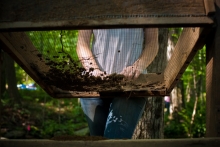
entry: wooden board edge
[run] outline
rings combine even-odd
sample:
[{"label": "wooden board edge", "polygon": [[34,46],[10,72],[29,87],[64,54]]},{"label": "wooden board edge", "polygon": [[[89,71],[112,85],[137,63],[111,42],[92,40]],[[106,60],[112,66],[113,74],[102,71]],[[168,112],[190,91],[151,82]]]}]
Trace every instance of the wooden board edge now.
[{"label": "wooden board edge", "polygon": [[[123,91],[114,91],[116,90],[110,91],[100,91],[102,92],[90,91],[85,92],[77,91],[71,91],[63,90],[52,85],[54,93],[54,98],[90,98],[94,97],[111,98],[115,96],[116,95],[127,98],[130,97],[137,97],[156,96],[165,96],[168,94],[167,93],[164,81],[164,74],[149,73],[147,74],[141,74],[140,77],[142,78],[133,81],[133,84],[142,84],[147,86],[145,87],[136,89],[130,88],[123,88]],[[146,85],[145,83],[146,81]]]},{"label": "wooden board edge", "polygon": [[132,17],[134,18],[125,18],[104,20],[97,20],[93,19],[89,20],[78,20],[58,21],[54,21],[32,22],[23,21],[13,22],[0,22],[0,31],[24,31],[51,30],[72,29],[89,29],[100,28],[98,29],[107,28],[121,28],[136,27],[134,28],[141,27],[193,27],[203,27],[208,26],[214,24],[214,22],[212,18],[206,17],[136,17],[138,18]]},{"label": "wooden board edge", "polygon": [[[188,66],[199,49],[200,49],[204,46],[208,35],[211,31],[214,28],[209,28],[210,27],[206,28],[200,28],[200,33],[199,37],[187,58],[186,59],[183,63],[183,64],[182,68],[180,68],[175,77],[171,82],[172,83],[167,84],[166,82],[167,92],[168,93],[170,93],[177,83],[182,76]],[[165,81],[170,81],[166,79],[168,78],[165,78]]]},{"label": "wooden board edge", "polygon": [[220,145],[220,138],[218,137],[213,137],[211,138],[192,138],[172,139],[135,139],[137,140],[131,139],[119,139],[99,140],[87,140],[89,141],[81,140],[71,140],[67,141],[61,140],[38,139],[8,139],[0,140],[0,146],[3,147],[30,147],[28,146],[37,147],[52,147],[56,146],[61,147],[67,146],[65,147],[108,147],[113,146],[118,147],[123,146],[132,147],[136,146],[141,147],[152,147],[162,147],[160,146],[167,147],[196,147],[219,147]]},{"label": "wooden board edge", "polygon": [[79,92],[69,91],[65,91],[55,90],[54,88],[54,98],[60,99],[61,98],[92,98],[96,97],[105,98],[111,98],[115,96],[117,93],[117,96],[124,98],[137,97],[135,98],[141,97],[158,96],[166,96],[167,94],[166,89],[165,89],[158,91],[135,91],[117,92],[84,92]]},{"label": "wooden board edge", "polygon": [[53,97],[54,95],[53,91],[51,86],[47,86],[36,74],[32,72],[33,71],[29,69],[28,66],[25,66],[28,64],[24,58],[21,55],[20,58],[15,55],[13,51],[12,53],[12,50],[16,51],[16,49],[12,46],[14,45],[10,44],[10,40],[9,42],[1,32],[0,34],[0,47],[14,59],[16,63],[24,69],[27,74],[31,76],[36,83],[46,92],[51,96]]}]

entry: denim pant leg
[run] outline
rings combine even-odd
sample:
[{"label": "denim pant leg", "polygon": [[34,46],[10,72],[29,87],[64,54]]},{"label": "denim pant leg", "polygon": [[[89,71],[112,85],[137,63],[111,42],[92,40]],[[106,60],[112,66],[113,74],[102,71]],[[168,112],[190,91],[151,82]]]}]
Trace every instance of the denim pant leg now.
[{"label": "denim pant leg", "polygon": [[131,139],[134,131],[139,120],[143,112],[145,106],[146,100],[146,98],[128,98],[130,99],[122,98],[114,98],[111,105],[110,106],[109,113],[106,124],[104,135],[104,137],[111,139],[122,139],[124,138]]},{"label": "denim pant leg", "polygon": [[102,136],[104,135],[104,131],[108,114],[109,110],[109,107],[111,100],[96,98],[80,98],[81,105],[87,120],[91,136]]}]

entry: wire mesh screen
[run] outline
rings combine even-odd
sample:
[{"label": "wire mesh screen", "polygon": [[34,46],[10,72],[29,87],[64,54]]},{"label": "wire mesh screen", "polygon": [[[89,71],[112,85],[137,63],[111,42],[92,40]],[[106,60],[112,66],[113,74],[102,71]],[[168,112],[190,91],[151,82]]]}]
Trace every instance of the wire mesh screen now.
[{"label": "wire mesh screen", "polygon": [[[163,95],[170,91],[185,69],[199,47],[199,43],[203,44],[201,34],[206,34],[206,29],[192,28],[183,29],[180,39],[175,47],[175,51],[171,50],[170,61],[165,58],[167,47],[161,40],[163,34],[158,33],[157,29],[151,29],[147,27],[184,27],[205,26],[213,24],[213,20],[209,17],[214,11],[212,3],[207,0],[137,0],[69,0],[62,1],[57,0],[2,0],[0,3],[0,30],[9,31],[8,33],[0,33],[0,43],[25,69],[39,85],[54,96],[58,93],[72,93],[76,91],[82,91],[82,93],[87,93],[87,91],[133,91],[151,91],[147,95],[156,95],[152,91],[164,91]],[[23,33],[19,31],[38,30],[59,30],[60,31],[51,31],[45,32],[37,31]],[[12,29],[20,32],[10,32]],[[167,64],[164,62],[168,62],[167,67],[161,66]],[[86,29],[78,31],[73,29]],[[67,31],[63,29],[72,29]]]},{"label": "wire mesh screen", "polygon": [[[161,79],[155,79],[154,75],[158,76],[158,74],[149,74],[147,68],[155,58],[158,52],[159,45],[158,44],[158,29],[154,28],[142,29],[144,28],[125,28],[121,29],[111,29],[77,30],[46,31],[40,31],[26,32],[35,47],[34,53],[41,64],[32,61],[31,66],[38,74],[45,83],[49,85],[52,85],[64,90],[79,91],[126,91],[137,90],[139,91],[149,89],[156,89],[164,88],[163,80],[161,74]],[[40,65],[44,66],[43,69]]]},{"label": "wire mesh screen", "polygon": [[34,21],[45,20],[49,21],[54,20],[78,20],[79,25],[86,23],[91,19],[101,20],[107,20],[116,18],[139,17],[147,17],[182,16],[205,16],[204,0],[145,0],[67,0],[63,1],[57,0],[32,0],[34,1],[26,0],[11,0],[9,1],[5,0],[0,1],[1,7],[0,11],[2,15],[0,15],[0,20],[5,22],[6,21]]},{"label": "wire mesh screen", "polygon": [[120,94],[142,96],[163,96],[170,92],[178,81],[198,50],[203,47],[205,39],[210,29],[194,28],[176,29],[173,33],[172,29],[162,28],[159,29],[155,28],[130,28],[81,30],[80,31],[72,30],[68,30],[36,32],[6,32],[0,33],[0,44],[6,52],[10,54],[43,89],[55,97],[86,97],[97,96],[101,91],[106,97],[109,93],[116,92],[122,92]]}]

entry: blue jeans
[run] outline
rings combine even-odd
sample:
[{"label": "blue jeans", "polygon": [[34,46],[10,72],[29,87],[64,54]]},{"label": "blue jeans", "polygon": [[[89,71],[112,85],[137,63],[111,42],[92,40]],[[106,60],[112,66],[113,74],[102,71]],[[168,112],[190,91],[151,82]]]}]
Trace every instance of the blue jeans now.
[{"label": "blue jeans", "polygon": [[82,108],[86,116],[91,135],[94,136],[102,136],[111,139],[130,139],[132,136],[136,126],[143,112],[145,106],[146,100],[146,98],[120,98],[116,97],[111,99],[107,98],[81,98],[80,100]]}]

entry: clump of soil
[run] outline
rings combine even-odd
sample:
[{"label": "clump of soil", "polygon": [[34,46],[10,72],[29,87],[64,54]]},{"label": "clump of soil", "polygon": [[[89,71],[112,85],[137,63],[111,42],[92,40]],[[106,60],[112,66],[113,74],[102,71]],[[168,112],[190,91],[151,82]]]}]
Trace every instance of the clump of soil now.
[{"label": "clump of soil", "polygon": [[34,71],[38,73],[39,77],[48,85],[54,86],[63,90],[71,91],[86,92],[121,92],[137,90],[138,91],[159,91],[164,89],[163,75],[153,74],[141,74],[137,79],[133,80],[129,80],[123,75],[115,73],[107,76],[105,72],[97,77],[92,75],[92,73],[95,69],[91,68],[87,70],[81,66],[81,62],[78,60],[74,60],[69,57],[69,61],[58,61],[54,59],[47,59],[44,65],[48,66],[49,70],[41,71],[41,68],[35,66],[31,66]]},{"label": "clump of soil", "polygon": [[101,136],[79,136],[73,135],[75,136],[65,135],[61,135],[63,136],[58,136],[51,138],[51,140],[60,141],[95,141],[102,140],[106,140],[108,139]]},{"label": "clump of soil", "polygon": [[78,62],[73,60],[67,63],[66,61],[58,62],[51,60],[45,63],[50,67],[49,71],[47,73],[41,74],[40,73],[41,78],[46,84],[55,86],[63,90],[82,91],[108,91],[113,90],[122,91],[122,81],[124,81],[125,80],[123,75],[115,74],[108,75],[108,77],[103,71],[103,75],[96,77],[91,74],[95,70],[92,68],[90,68],[89,71],[80,66],[79,61]]}]

